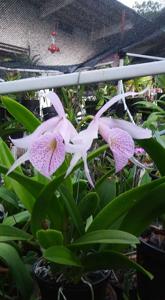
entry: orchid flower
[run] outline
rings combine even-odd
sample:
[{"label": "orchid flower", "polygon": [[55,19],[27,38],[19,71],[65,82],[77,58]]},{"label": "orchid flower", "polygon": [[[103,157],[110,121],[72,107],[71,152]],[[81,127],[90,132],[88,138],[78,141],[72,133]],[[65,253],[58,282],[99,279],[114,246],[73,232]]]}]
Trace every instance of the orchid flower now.
[{"label": "orchid flower", "polygon": [[130,96],[134,96],[147,92],[145,91],[139,93],[129,92],[114,97],[103,106],[97,113],[94,118],[89,125],[88,128],[82,131],[71,140],[72,144],[69,143],[66,147],[66,151],[74,154],[69,167],[67,171],[66,176],[71,172],[76,164],[81,157],[84,162],[84,167],[86,176],[90,184],[94,186],[90,175],[89,170],[87,163],[87,152],[91,147],[93,140],[97,138],[99,133],[108,144],[114,156],[116,172],[120,171],[128,162],[129,159],[133,157],[135,147],[134,143],[133,138],[138,139],[142,139],[151,138],[152,134],[150,130],[141,128],[136,125],[131,123],[127,121],[114,119],[110,117],[109,118],[101,117],[105,111],[122,98]]},{"label": "orchid flower", "polygon": [[47,96],[53,105],[58,115],[57,117],[54,117],[44,122],[31,134],[27,136],[20,139],[12,139],[12,143],[17,147],[25,149],[27,151],[21,157],[17,159],[8,172],[8,174],[14,170],[19,165],[27,160],[29,160],[36,169],[42,174],[47,177],[50,177],[63,162],[65,158],[65,144],[69,142],[72,138],[78,134],[72,124],[67,120],[63,106],[60,100],[56,94],[52,92],[48,92]]}]

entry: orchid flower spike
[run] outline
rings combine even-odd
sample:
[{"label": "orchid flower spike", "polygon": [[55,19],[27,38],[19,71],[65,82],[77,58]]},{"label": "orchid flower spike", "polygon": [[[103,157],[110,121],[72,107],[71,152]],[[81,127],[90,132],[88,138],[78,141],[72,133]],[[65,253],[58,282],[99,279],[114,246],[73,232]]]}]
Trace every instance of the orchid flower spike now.
[{"label": "orchid flower spike", "polygon": [[74,154],[69,167],[67,171],[66,176],[71,172],[76,164],[81,157],[84,162],[84,167],[86,176],[90,184],[94,186],[93,182],[90,175],[89,170],[87,163],[87,152],[91,147],[93,140],[97,138],[99,133],[108,144],[113,154],[115,162],[116,172],[120,171],[128,162],[128,161],[134,154],[135,145],[134,144],[133,138],[138,139],[142,139],[151,138],[152,134],[150,130],[141,128],[129,122],[122,120],[118,120],[111,118],[107,118],[101,117],[105,111],[106,111],[114,104],[123,98],[123,97],[134,96],[145,93],[147,89],[139,93],[129,92],[114,97],[105,104],[97,113],[94,118],[89,125],[88,128],[82,131],[76,136],[71,140],[72,144],[69,143],[66,147],[66,151],[70,153]]},{"label": "orchid flower spike", "polygon": [[65,144],[69,142],[72,138],[78,134],[72,124],[67,120],[63,106],[58,96],[52,92],[47,93],[47,97],[51,102],[55,109],[58,115],[44,122],[31,134],[27,136],[20,139],[12,139],[12,142],[16,147],[25,149],[27,151],[21,157],[16,160],[9,170],[7,174],[13,171],[19,165],[27,160],[29,160],[36,169],[42,174],[47,177],[50,177],[60,166],[63,162],[65,158]]}]

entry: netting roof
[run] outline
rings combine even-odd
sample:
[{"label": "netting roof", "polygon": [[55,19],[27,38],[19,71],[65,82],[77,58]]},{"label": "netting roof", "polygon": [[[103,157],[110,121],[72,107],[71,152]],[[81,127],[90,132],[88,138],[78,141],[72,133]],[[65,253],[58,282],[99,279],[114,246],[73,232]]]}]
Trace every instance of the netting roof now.
[{"label": "netting roof", "polygon": [[[140,16],[133,10],[115,0],[17,0],[0,0],[0,66],[19,68],[37,68],[57,70],[64,72],[71,72],[82,67],[94,67],[99,63],[105,62],[111,60],[115,54],[122,50],[129,52],[157,55],[158,56],[165,56],[165,35],[164,31],[165,25],[165,10],[163,10],[160,16],[152,22],[150,22]],[[56,45],[60,51],[56,51],[52,54],[48,49],[52,43]],[[51,35],[54,30],[57,34],[54,41]]]}]

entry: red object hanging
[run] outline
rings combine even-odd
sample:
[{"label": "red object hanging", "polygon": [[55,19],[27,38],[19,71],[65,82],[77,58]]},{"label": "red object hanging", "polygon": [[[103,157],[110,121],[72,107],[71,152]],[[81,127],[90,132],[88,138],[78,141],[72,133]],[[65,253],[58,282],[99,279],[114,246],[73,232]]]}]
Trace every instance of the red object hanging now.
[{"label": "red object hanging", "polygon": [[56,52],[59,52],[60,51],[59,47],[55,46],[57,45],[52,43],[49,47],[48,49],[52,54]]},{"label": "red object hanging", "polygon": [[57,32],[56,31],[52,31],[51,34],[52,43],[48,48],[49,51],[53,54],[56,52],[60,52],[60,51],[59,47],[55,44],[56,38],[55,38],[57,34]]}]

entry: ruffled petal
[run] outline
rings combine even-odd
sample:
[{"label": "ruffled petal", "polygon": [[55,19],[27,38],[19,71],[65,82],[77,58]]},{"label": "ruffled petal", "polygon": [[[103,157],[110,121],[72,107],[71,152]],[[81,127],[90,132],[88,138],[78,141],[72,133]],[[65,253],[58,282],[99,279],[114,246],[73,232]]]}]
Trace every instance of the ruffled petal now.
[{"label": "ruffled petal", "polygon": [[130,122],[123,120],[116,119],[103,117],[104,118],[100,118],[100,122],[102,122],[108,126],[110,128],[119,128],[124,130],[128,132],[132,137],[132,138],[137,139],[147,139],[152,137],[152,132],[151,130],[142,128]]},{"label": "ruffled petal", "polygon": [[29,155],[28,151],[25,153],[16,160],[13,164],[9,170],[6,175],[8,175],[16,168],[26,161],[29,160]]},{"label": "ruffled petal", "polygon": [[60,117],[65,117],[65,112],[62,104],[59,98],[56,93],[52,92],[48,92],[50,93],[46,94],[46,96],[51,102],[59,116]]},{"label": "ruffled petal", "polygon": [[50,177],[60,166],[63,162],[65,158],[65,145],[64,145],[62,137],[57,133],[46,133],[46,134],[39,137],[31,146],[29,150],[29,159],[33,166],[42,174],[47,177]]}]

